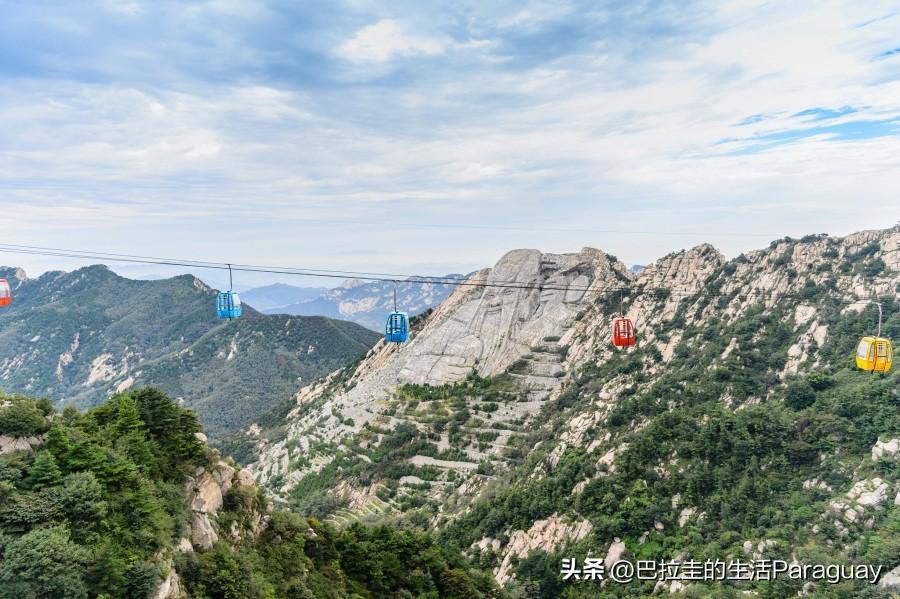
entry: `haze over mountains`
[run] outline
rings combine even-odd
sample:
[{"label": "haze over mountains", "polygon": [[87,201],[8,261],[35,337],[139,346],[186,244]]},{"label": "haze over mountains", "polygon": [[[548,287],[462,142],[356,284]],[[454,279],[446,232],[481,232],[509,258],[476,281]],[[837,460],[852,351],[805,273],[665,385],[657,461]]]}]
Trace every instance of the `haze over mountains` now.
[{"label": "haze over mountains", "polygon": [[146,385],[156,385],[198,412],[207,430],[215,436],[239,427],[291,395],[300,380],[312,380],[361,356],[378,340],[378,335],[354,323],[318,317],[270,316],[261,314],[248,305],[243,318],[233,321],[217,320],[214,307],[215,292],[192,275],[152,281],[125,279],[103,266],[91,266],[71,272],[49,272],[30,280],[21,269],[2,268],[0,275],[10,280],[16,297],[11,307],[0,312],[0,386],[4,391],[46,397],[81,408],[93,406],[115,392]]},{"label": "haze over mountains", "polygon": [[[456,287],[450,283],[419,283],[413,278],[396,282],[349,279],[334,289],[294,287],[283,283],[251,289],[241,294],[243,298],[266,314],[315,315],[352,321],[379,332],[383,331],[386,312],[393,310],[393,293],[396,286],[397,294],[397,308],[413,316],[439,305]],[[451,274],[436,279],[450,281],[463,279],[465,275]]]},{"label": "haze over mountains", "polygon": [[[461,287],[416,325],[410,343],[399,347],[380,342],[362,362],[301,389],[291,401],[230,441],[264,486],[281,502],[342,524],[355,520],[402,519],[436,531],[446,543],[462,548],[510,591],[546,597],[616,596],[615,592],[583,595],[560,581],[562,557],[623,556],[632,559],[751,559],[765,557],[812,563],[880,563],[900,583],[900,551],[895,530],[900,523],[900,405],[897,398],[897,368],[886,377],[857,372],[851,359],[860,336],[875,333],[875,307],[856,298],[878,297],[885,309],[884,336],[900,339],[900,227],[834,238],[818,235],[773,241],[769,247],[727,260],[708,243],[663,257],[635,274],[613,257],[591,247],[574,254],[545,254],[535,250],[512,250],[493,267],[470,275],[470,282],[517,281],[527,288]],[[610,320],[623,311],[636,322],[639,345],[627,352],[610,347]],[[737,588],[779,598],[826,587],[799,580],[742,584]],[[631,583],[632,595],[681,590],[683,584]],[[845,596],[880,596],[868,581],[838,584]],[[717,583],[703,586],[698,596],[721,597],[732,591]]]}]

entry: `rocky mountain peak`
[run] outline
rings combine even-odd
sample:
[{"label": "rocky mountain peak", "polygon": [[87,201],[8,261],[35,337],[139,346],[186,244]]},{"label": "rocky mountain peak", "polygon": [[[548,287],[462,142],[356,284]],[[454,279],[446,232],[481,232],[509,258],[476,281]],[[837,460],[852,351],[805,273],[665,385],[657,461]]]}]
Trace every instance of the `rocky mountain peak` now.
[{"label": "rocky mountain peak", "polygon": [[[379,343],[357,368],[342,391],[328,391],[328,384],[317,383],[298,393],[298,409],[293,413],[290,437],[310,441],[324,436],[332,439],[360,430],[369,423],[384,418],[383,407],[399,385],[440,385],[462,381],[474,372],[485,378],[507,372],[525,390],[527,398],[513,416],[527,418],[558,393],[563,381],[566,340],[570,338],[580,315],[588,311],[603,289],[620,286],[630,278],[625,265],[597,249],[585,248],[581,252],[568,254],[543,253],[534,249],[520,249],[507,252],[494,267],[476,272],[452,293],[403,347]],[[285,474],[285,444],[266,449],[264,458],[255,468],[262,481]],[[325,401],[318,410],[302,410],[303,406]],[[327,424],[320,420],[326,414]]]},{"label": "rocky mountain peak", "polygon": [[697,284],[708,276],[725,262],[725,258],[718,250],[708,243],[704,243],[687,250],[671,253],[647,266],[639,274],[636,281],[641,287],[659,287],[685,289],[687,290],[696,288]]},{"label": "rocky mountain peak", "polygon": [[352,289],[360,286],[365,284],[365,281],[358,279],[346,279],[340,284],[339,289]]},{"label": "rocky mountain peak", "polygon": [[0,266],[0,278],[6,278],[14,288],[29,279],[24,269],[18,267]]}]

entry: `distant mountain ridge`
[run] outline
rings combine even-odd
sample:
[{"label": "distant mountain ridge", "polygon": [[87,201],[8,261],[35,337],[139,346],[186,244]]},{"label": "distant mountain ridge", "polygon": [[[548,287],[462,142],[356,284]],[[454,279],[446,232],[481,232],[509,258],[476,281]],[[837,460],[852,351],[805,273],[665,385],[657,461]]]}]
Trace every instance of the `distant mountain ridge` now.
[{"label": "distant mountain ridge", "polygon": [[281,283],[252,288],[240,293],[243,301],[252,305],[264,313],[277,313],[277,310],[293,304],[313,300],[330,290],[326,287],[302,287]]},{"label": "distant mountain ridge", "polygon": [[300,381],[312,380],[365,354],[379,336],[356,324],[319,317],[267,316],[246,305],[243,318],[229,322],[216,319],[214,307],[215,291],[191,274],[155,281],[126,279],[101,266],[91,266],[71,272],[49,272],[30,280],[21,269],[0,268],[0,277],[8,278],[16,295],[12,307],[0,311],[0,388],[9,392],[52,397],[81,408],[95,405],[113,393],[141,385],[156,385],[196,410],[214,437],[246,424],[258,414],[288,397]]},{"label": "distant mountain ridge", "polygon": [[[266,307],[259,303],[260,310],[268,314],[313,315],[349,320],[379,332],[384,326],[385,314],[393,309],[393,294],[395,283],[388,281],[366,281],[358,279],[347,279],[339,287],[321,291],[314,295],[307,292],[315,288],[293,287],[291,291],[277,285],[249,290],[241,296],[251,303],[263,294],[270,303],[274,303],[274,297],[289,297],[292,293],[298,297],[296,301],[283,305]],[[463,280],[467,275],[451,274],[434,279],[447,282],[418,282],[430,277],[411,277],[396,284],[398,309],[416,315],[435,307],[450,295],[457,286],[454,282]]]}]

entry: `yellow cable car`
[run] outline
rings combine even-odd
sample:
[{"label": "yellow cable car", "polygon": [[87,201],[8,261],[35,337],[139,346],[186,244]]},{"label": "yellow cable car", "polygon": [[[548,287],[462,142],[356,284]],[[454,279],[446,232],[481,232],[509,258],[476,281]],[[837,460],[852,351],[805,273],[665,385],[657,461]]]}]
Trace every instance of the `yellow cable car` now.
[{"label": "yellow cable car", "polygon": [[871,372],[886,372],[891,368],[892,362],[892,345],[890,340],[885,338],[867,336],[861,340],[857,350],[856,359],[856,364],[859,369]]},{"label": "yellow cable car", "polygon": [[892,344],[889,339],[880,337],[882,316],[882,309],[881,304],[877,303],[879,314],[878,331],[875,337],[869,336],[863,337],[858,346],[855,360],[858,368],[868,372],[880,372],[884,373],[890,370],[892,363]]}]

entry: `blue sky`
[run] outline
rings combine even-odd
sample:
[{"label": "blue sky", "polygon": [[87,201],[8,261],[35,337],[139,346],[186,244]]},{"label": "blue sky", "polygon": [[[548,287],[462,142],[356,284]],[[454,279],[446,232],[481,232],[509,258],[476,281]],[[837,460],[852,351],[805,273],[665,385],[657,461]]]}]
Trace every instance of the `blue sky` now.
[{"label": "blue sky", "polygon": [[[892,226],[900,217],[900,16],[891,3],[471,1],[448,2],[344,0],[295,2],[203,1],[0,2],[0,242],[274,265],[434,274],[472,270],[519,246],[563,252],[598,246],[632,263],[646,263],[670,251],[709,241],[728,254],[766,245],[774,237]],[[32,272],[77,266],[77,262],[5,255],[0,261],[22,265]]]}]

